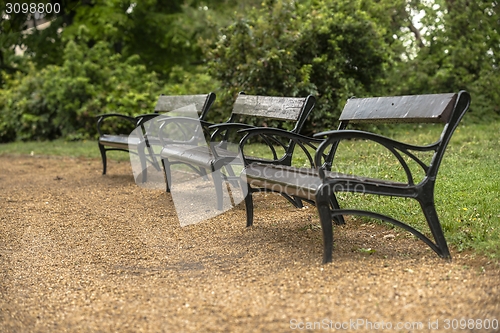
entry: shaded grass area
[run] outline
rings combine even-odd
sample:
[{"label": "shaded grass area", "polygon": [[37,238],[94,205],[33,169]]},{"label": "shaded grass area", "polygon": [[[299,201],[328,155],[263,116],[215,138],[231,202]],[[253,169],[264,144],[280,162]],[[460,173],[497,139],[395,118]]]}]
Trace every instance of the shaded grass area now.
[{"label": "shaded grass area", "polygon": [[[446,152],[439,172],[435,195],[436,207],[447,239],[450,245],[460,251],[471,249],[495,258],[500,258],[500,148],[500,123],[461,125],[455,133]],[[378,178],[406,181],[406,177],[398,161],[387,151],[375,144],[361,141],[348,141],[341,144],[333,170]],[[415,200],[357,194],[339,194],[341,207],[370,210],[389,215],[406,222],[429,235],[425,220],[418,204]],[[96,141],[79,141],[71,142],[57,140],[49,142],[33,142],[0,144],[0,154],[13,154],[52,155],[101,159]],[[380,131],[397,140],[415,144],[431,143],[438,139],[442,129],[440,125],[407,125],[394,128],[386,128]],[[251,146],[245,153],[260,156],[269,155],[264,146],[256,144]],[[309,162],[305,154],[297,150],[293,164],[299,166],[308,166]],[[108,158],[124,161],[130,160],[128,154],[121,152],[108,152]],[[417,165],[413,164],[410,168],[420,175],[424,175]]]}]

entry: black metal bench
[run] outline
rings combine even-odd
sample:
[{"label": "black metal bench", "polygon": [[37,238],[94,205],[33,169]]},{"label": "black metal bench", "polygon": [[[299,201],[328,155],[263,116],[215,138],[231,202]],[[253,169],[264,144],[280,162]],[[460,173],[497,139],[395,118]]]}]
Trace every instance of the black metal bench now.
[{"label": "black metal bench", "polygon": [[[340,124],[337,130],[319,133],[312,139],[284,131],[272,129],[250,129],[242,131],[248,133],[241,143],[241,149],[244,155],[245,144],[252,136],[266,136],[269,142],[279,143],[282,137],[295,142],[296,146],[300,147],[308,157],[312,168],[298,168],[290,166],[275,165],[271,162],[260,162],[246,161],[242,178],[248,185],[248,194],[245,200],[248,226],[253,225],[253,209],[252,192],[269,191],[301,198],[316,205],[319,213],[324,241],[324,250],[323,263],[332,262],[333,238],[332,221],[339,225],[345,223],[343,215],[360,215],[384,220],[408,231],[424,242],[443,259],[451,257],[434,204],[434,189],[439,168],[445,151],[454,131],[470,105],[470,95],[464,91],[454,94],[443,94],[349,99],[340,117]],[[342,140],[366,140],[380,144],[391,152],[399,162],[407,179],[403,182],[370,178],[331,171],[339,145]],[[419,203],[433,237],[434,241],[408,224],[386,215],[371,211],[341,208],[336,197],[337,192],[363,193],[415,199]],[[442,123],[444,127],[440,137],[435,143],[424,145],[411,145],[369,132],[356,130],[346,130],[348,124],[359,123],[388,123],[386,122],[411,123]],[[417,182],[412,171],[405,158],[419,166],[423,171],[423,178]],[[430,162],[426,162],[417,156],[419,152],[427,152],[431,154]],[[311,149],[319,145],[315,152],[310,153]],[[322,140],[318,139],[327,136]]]},{"label": "black metal bench", "polygon": [[[150,120],[158,116],[190,105],[194,105],[201,121],[205,119],[208,111],[215,100],[216,96],[213,92],[208,94],[190,95],[160,95],[154,110],[154,113],[144,114],[135,117],[114,113],[105,114],[97,116],[97,128],[99,136],[98,141],[98,145],[101,153],[103,168],[102,175],[106,174],[107,168],[107,151],[123,151],[131,153],[139,152],[140,162],[144,171],[142,175],[142,182],[146,181],[146,166],[147,162],[151,163],[155,168],[159,169],[159,164],[155,153],[152,146],[161,144],[159,138],[152,135],[147,135],[148,129],[144,127]],[[124,133],[116,134],[104,133],[103,128],[106,121],[112,121],[115,123],[119,121],[126,121],[134,128],[141,127],[142,135],[129,135],[132,133]]]},{"label": "black metal bench", "polygon": [[[163,131],[160,131],[160,138],[164,144],[161,153],[167,180],[167,192],[171,183],[171,165],[178,163],[187,164],[195,170],[206,170],[199,173],[202,176],[206,176],[206,172],[211,173],[213,180],[217,197],[217,208],[222,209],[223,192],[222,187],[223,181],[231,177],[239,179],[239,175],[236,176],[231,168],[226,168],[227,174],[223,174],[220,170],[234,162],[239,152],[228,148],[228,142],[236,142],[236,148],[239,141],[232,136],[239,130],[256,127],[248,124],[239,122],[242,118],[251,117],[260,121],[261,126],[266,121],[273,119],[286,122],[292,125],[291,133],[299,133],[315,104],[315,99],[312,95],[303,98],[247,95],[240,92],[235,102],[229,119],[224,123],[213,125],[209,127],[212,132],[209,146],[192,146],[190,142],[184,144],[177,141],[173,143],[162,136]],[[291,143],[286,149],[283,156],[275,156],[275,163],[279,164],[290,165],[294,147]],[[160,127],[162,129],[166,126],[173,123],[177,124],[195,122],[196,120],[187,118],[183,119],[178,117],[174,119],[165,119]]]}]

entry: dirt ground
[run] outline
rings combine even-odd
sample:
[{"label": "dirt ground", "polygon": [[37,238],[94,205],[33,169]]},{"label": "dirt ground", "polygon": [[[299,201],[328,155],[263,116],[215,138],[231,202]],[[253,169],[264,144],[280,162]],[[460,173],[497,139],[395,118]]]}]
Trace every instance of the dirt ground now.
[{"label": "dirt ground", "polygon": [[129,163],[110,162],[107,176],[102,176],[100,160],[60,158],[0,156],[0,332],[312,332],[316,331],[383,332],[448,332],[455,326],[457,332],[495,332],[500,318],[499,265],[484,258],[452,250],[452,262],[441,260],[420,241],[397,229],[351,220],[344,227],[335,227],[334,263],[322,266],[322,239],[315,208],[294,209],[283,199],[274,195],[256,195],[254,227],[246,228],[244,207],[240,206],[208,221],[181,228],[172,204],[171,196],[162,191],[139,188],[133,181]]}]

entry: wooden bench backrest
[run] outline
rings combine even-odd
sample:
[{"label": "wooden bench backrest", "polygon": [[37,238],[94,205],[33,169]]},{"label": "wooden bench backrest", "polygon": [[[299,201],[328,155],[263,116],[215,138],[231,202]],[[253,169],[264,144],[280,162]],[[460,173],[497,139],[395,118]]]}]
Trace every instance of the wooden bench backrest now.
[{"label": "wooden bench backrest", "polygon": [[348,100],[339,119],[342,122],[368,122],[372,123],[381,122],[405,122],[409,123],[414,122],[438,122],[447,123],[449,120],[456,101],[457,93],[449,93],[447,94],[435,94],[423,95],[401,96],[382,97],[366,98],[352,98]]},{"label": "wooden bench backrest", "polygon": [[[457,93],[405,96],[364,98],[355,98],[349,99],[341,115],[340,120],[339,130],[345,129],[350,122],[416,122],[427,123],[425,122],[444,123],[443,131],[438,141],[431,145],[427,146],[432,148],[435,152],[427,171],[427,175],[432,178],[436,176],[446,148],[452,136],[460,121],[468,109],[471,101],[470,94],[464,90]],[[328,158],[331,159],[337,148],[338,141],[332,148]]]},{"label": "wooden bench backrest", "polygon": [[265,96],[239,94],[233,106],[231,118],[235,115],[251,116],[296,122],[296,125],[293,131],[300,131],[304,123],[315,104],[315,97],[310,95],[306,97],[287,97]]},{"label": "wooden bench backrest", "polygon": [[214,93],[208,93],[210,94],[186,95],[160,95],[157,103],[154,110],[155,113],[161,113],[168,112],[182,108],[194,104],[197,112],[200,116],[200,119],[205,119],[207,111],[208,111],[215,100],[216,97]]}]

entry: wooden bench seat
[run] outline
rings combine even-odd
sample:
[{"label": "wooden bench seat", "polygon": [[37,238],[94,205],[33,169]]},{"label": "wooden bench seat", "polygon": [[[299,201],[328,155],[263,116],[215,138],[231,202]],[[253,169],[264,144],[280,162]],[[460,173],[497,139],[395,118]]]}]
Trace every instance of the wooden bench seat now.
[{"label": "wooden bench seat", "polygon": [[[162,149],[161,156],[166,159],[170,160],[174,160],[188,164],[196,165],[206,169],[211,169],[214,162],[214,155],[208,145],[204,146],[186,147],[186,145],[174,144],[166,144]],[[230,150],[214,147],[217,152],[217,157],[230,158],[234,159],[238,157],[238,153]]]},{"label": "wooden bench seat", "polygon": [[[271,192],[283,192],[289,195],[314,201],[318,189],[323,183],[318,170],[309,168],[299,168],[290,166],[272,165],[261,163],[252,163],[243,170],[242,176],[252,187],[264,189]],[[337,180],[339,191],[341,190],[341,186],[345,186],[345,192],[353,192],[352,187],[357,186],[367,187],[372,186],[378,187],[381,190],[385,185],[394,188],[399,188],[403,189],[409,185],[407,183],[384,180],[341,173],[337,172],[325,171],[325,180]],[[341,180],[344,182],[342,185]]]},{"label": "wooden bench seat", "polygon": [[[140,143],[140,138],[138,137],[130,137],[129,139],[129,135],[121,134],[113,135],[103,134],[99,139],[99,143],[104,146],[106,146],[118,148],[122,148],[127,147],[128,150],[128,147],[129,143],[133,145],[138,146]],[[105,170],[103,173],[105,174]]]}]

